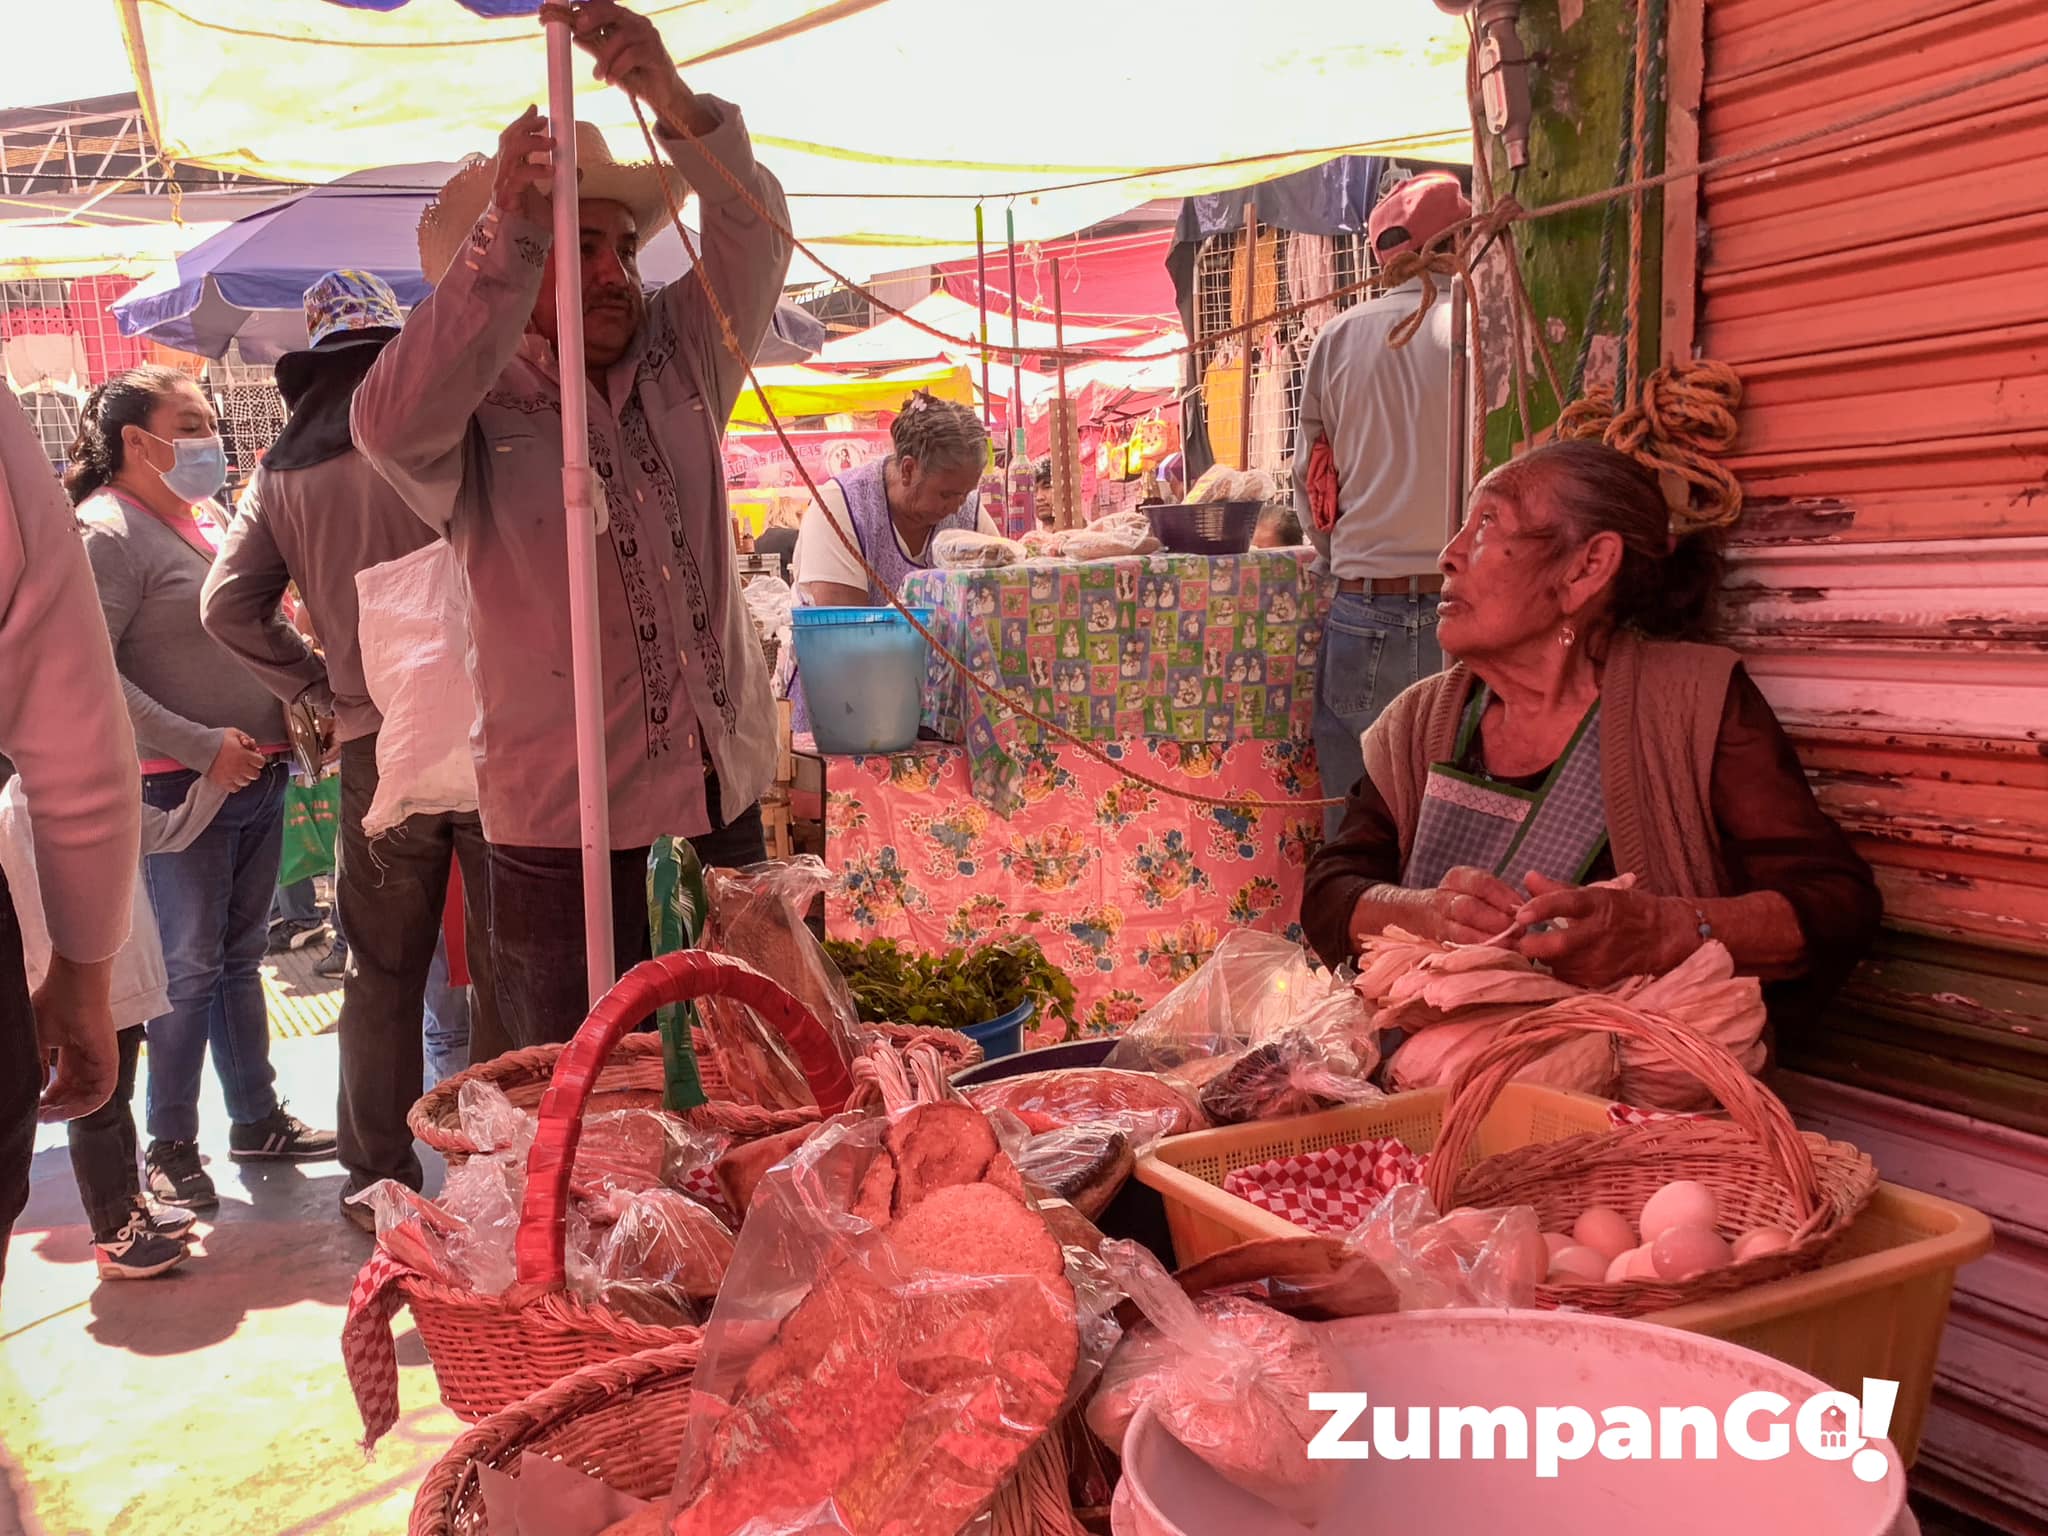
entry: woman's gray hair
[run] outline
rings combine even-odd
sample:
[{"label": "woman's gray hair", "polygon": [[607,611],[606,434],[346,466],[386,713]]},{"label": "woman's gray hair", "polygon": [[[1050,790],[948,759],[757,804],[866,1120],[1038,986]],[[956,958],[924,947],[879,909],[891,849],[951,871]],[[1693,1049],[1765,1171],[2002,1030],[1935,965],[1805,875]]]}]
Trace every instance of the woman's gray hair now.
[{"label": "woman's gray hair", "polygon": [[926,390],[920,390],[905,400],[889,431],[896,456],[915,460],[920,467],[980,468],[987,462],[988,436],[981,420],[971,408],[939,399]]}]

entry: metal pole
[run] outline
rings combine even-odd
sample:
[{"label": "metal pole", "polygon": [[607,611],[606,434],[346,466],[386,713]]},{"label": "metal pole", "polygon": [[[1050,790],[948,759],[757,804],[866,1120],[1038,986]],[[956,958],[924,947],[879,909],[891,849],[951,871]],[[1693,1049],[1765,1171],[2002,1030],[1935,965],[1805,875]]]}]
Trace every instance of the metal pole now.
[{"label": "metal pole", "polygon": [[[1253,353],[1254,333],[1247,331],[1242,337],[1240,451],[1237,469],[1250,471],[1250,447],[1252,432],[1253,378]],[[1248,196],[1245,212],[1245,246],[1244,321],[1248,324],[1254,317],[1258,225],[1255,198]]]},{"label": "metal pole", "polygon": [[582,854],[584,913],[588,990],[593,1005],[617,978],[613,946],[609,820],[595,543],[601,494],[588,460],[588,418],[580,276],[580,233],[574,106],[574,52],[567,22],[551,21],[546,25],[550,126],[554,140],[552,201],[557,322],[557,355],[562,412],[568,594]]},{"label": "metal pole", "polygon": [[1467,439],[1470,410],[1467,330],[1468,326],[1467,299],[1464,279],[1460,275],[1451,280],[1449,299],[1451,328],[1448,451],[1448,539],[1455,538],[1464,520]]},{"label": "metal pole", "polygon": [[1012,383],[1010,421],[1013,459],[1025,450],[1025,430],[1021,391],[1021,350],[1019,309],[1020,303],[1018,282],[1014,209],[1012,205],[1006,209],[1006,228],[1009,298],[1012,339]]},{"label": "metal pole", "polygon": [[[1058,525],[1063,528],[1076,526],[1075,489],[1076,469],[1074,460],[1078,440],[1071,434],[1065,354],[1062,274],[1060,258],[1053,257],[1050,264],[1054,298],[1057,406],[1054,436],[1055,491]],[[1063,464],[1065,473],[1057,472]]]},{"label": "metal pole", "polygon": [[985,429],[992,431],[992,397],[990,391],[990,356],[989,341],[985,215],[983,205],[978,201],[975,207],[979,324],[981,375]]}]

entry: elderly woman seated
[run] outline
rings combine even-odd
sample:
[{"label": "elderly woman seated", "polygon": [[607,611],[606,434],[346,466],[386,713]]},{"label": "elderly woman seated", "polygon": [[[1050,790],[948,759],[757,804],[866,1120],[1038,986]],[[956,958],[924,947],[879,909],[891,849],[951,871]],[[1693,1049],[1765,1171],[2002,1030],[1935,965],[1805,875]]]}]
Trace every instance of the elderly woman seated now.
[{"label": "elderly woman seated", "polygon": [[[1841,982],[1871,939],[1881,912],[1870,870],[1816,803],[1774,713],[1731,651],[1702,643],[1720,573],[1713,536],[1671,537],[1658,483],[1630,457],[1595,443],[1568,442],[1541,447],[1486,477],[1473,494],[1466,523],[1443,552],[1439,640],[1457,666],[1402,693],[1364,736],[1365,775],[1350,794],[1342,829],[1309,866],[1302,921],[1311,943],[1330,965],[1355,956],[1363,939],[1392,926],[1447,942],[1507,941],[1572,983],[1594,987],[1676,966],[1710,937],[1725,943],[1743,973],[1806,986],[1770,989],[1774,1021],[1788,1005],[1811,1007]],[[1631,874],[1627,889],[1598,883]]]}]

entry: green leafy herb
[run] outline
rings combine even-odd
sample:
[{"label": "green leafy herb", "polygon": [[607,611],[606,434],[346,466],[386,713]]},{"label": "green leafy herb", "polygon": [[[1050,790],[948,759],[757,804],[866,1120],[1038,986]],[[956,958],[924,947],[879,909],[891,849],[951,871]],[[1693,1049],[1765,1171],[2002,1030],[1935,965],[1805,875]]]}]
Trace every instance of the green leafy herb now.
[{"label": "green leafy herb", "polygon": [[1062,1020],[1069,1040],[1078,1033],[1075,987],[1069,977],[1049,960],[1035,939],[1014,936],[938,953],[918,952],[886,938],[859,943],[828,939],[826,950],[851,987],[862,1021],[960,1029],[992,1021],[1035,999],[1042,1011]]}]

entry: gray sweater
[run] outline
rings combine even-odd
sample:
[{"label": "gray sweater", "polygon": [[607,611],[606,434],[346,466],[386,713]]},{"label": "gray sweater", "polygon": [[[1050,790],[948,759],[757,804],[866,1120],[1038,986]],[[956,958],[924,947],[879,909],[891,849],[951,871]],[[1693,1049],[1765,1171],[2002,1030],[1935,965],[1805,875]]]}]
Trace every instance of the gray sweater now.
[{"label": "gray sweater", "polygon": [[230,726],[246,731],[261,747],[281,750],[288,741],[280,702],[201,629],[199,597],[212,563],[206,555],[136,503],[107,489],[90,496],[77,510],[139,750],[145,762],[170,759],[201,773],[210,767]]}]

